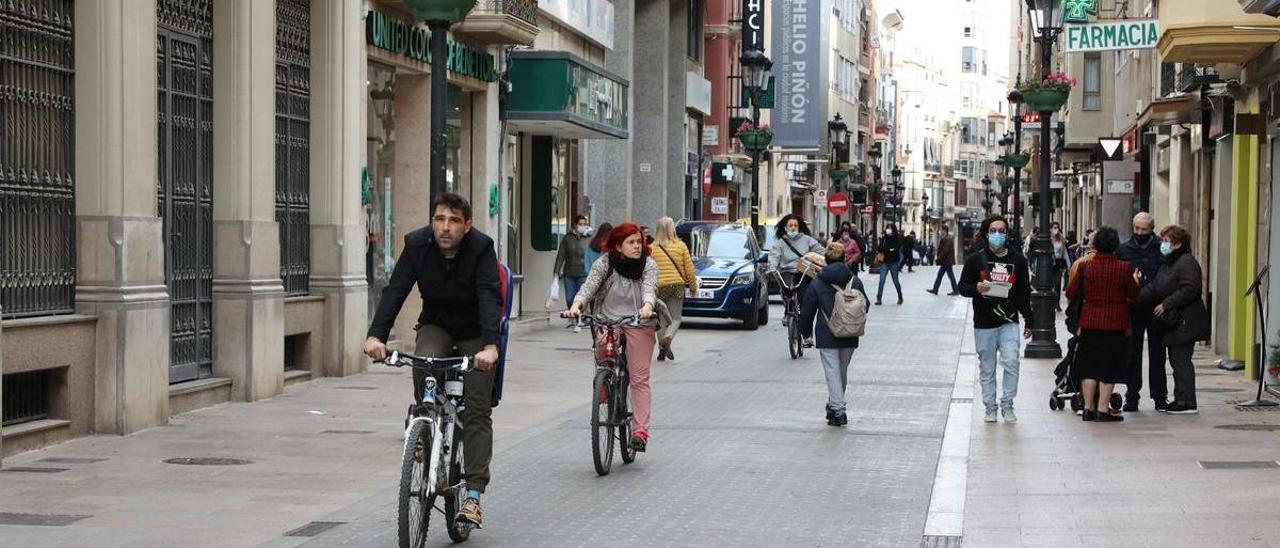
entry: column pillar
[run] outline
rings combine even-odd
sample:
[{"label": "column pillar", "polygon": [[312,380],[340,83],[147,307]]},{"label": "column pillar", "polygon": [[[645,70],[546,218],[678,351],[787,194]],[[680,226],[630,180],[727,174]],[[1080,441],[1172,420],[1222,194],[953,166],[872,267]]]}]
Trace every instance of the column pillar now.
[{"label": "column pillar", "polygon": [[166,423],[169,413],[168,385],[170,314],[165,278],[163,224],[157,213],[156,0],[100,0],[77,5],[75,34],[76,152],[77,273],[76,312],[97,316],[94,418],[94,431],[123,434]]},{"label": "column pillar", "polygon": [[310,188],[311,242],[311,293],[325,296],[324,331],[320,350],[321,368],[325,376],[345,376],[363,371],[367,362],[361,351],[368,325],[367,285],[364,261],[366,231],[360,199],[364,144],[367,131],[365,74],[366,70],[360,0],[312,2],[311,65],[311,184]]},{"label": "column pillar", "polygon": [[[630,139],[633,149],[633,205],[630,218],[642,224],[651,225],[666,214],[669,170],[670,114],[670,100],[668,93],[677,93],[670,89],[670,55],[649,55],[635,55],[631,94],[634,108],[630,119],[634,126]],[[670,0],[641,0],[635,3],[635,35],[643,37],[645,51],[666,52],[671,45],[671,35]],[[683,98],[685,90],[679,89],[678,95]],[[648,163],[648,172],[639,168]]]},{"label": "column pillar", "polygon": [[[430,139],[429,122],[431,95],[429,74],[407,75],[399,74],[396,78],[394,105],[396,138],[395,143],[396,152],[392,172],[392,205],[394,229],[392,247],[397,259],[403,250],[404,237],[407,233],[428,225],[430,217]],[[394,324],[392,339],[399,339],[399,348],[408,349],[414,346],[414,326],[422,308],[421,297],[415,284]]]},{"label": "column pillar", "polygon": [[[470,164],[474,169],[470,176],[473,186],[471,194],[474,213],[474,227],[492,238],[497,242],[501,231],[499,210],[495,210],[495,214],[490,215],[490,190],[493,185],[499,185],[499,204],[504,195],[501,191],[499,153],[506,145],[499,118],[497,94],[497,85],[489,84],[484,92],[477,92],[464,97],[470,102],[470,124],[463,127],[472,127],[470,139]],[[494,55],[501,56],[501,50]]]},{"label": "column pillar", "polygon": [[284,291],[280,276],[279,230],[275,218],[275,2],[270,0],[252,1],[220,1],[214,3],[214,172],[213,191],[214,257],[213,266],[214,374],[232,379],[232,397],[249,402],[278,394],[283,389]]}]

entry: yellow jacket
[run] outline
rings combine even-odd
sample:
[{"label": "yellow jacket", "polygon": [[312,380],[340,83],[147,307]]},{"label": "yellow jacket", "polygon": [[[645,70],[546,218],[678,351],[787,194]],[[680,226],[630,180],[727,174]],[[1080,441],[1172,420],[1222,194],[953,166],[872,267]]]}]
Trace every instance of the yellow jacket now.
[{"label": "yellow jacket", "polygon": [[691,254],[686,245],[681,240],[676,240],[663,244],[653,244],[651,252],[651,256],[659,266],[659,286],[682,285],[687,286],[690,291],[696,291],[698,286],[695,268],[692,261]]}]

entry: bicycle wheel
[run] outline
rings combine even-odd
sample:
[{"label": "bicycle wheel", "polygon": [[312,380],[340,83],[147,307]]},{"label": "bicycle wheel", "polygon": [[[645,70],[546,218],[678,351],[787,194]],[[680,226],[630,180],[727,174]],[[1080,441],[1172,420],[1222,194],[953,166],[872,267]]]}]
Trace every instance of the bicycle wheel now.
[{"label": "bicycle wheel", "polygon": [[429,464],[432,441],[432,434],[427,422],[420,421],[413,423],[406,438],[398,497],[398,515],[399,547],[404,548],[422,548],[425,544],[429,524],[430,512],[434,504],[434,486],[428,485],[427,470]]},{"label": "bicycle wheel", "polygon": [[593,396],[591,424],[592,430],[592,449],[594,465],[599,476],[607,475],[611,467],[614,441],[612,421],[614,416],[614,400],[611,396],[610,383],[613,373],[605,368],[597,371],[593,385]]},{"label": "bicycle wheel", "polygon": [[624,464],[629,464],[635,461],[637,453],[631,445],[632,441],[632,433],[633,419],[629,402],[629,376],[623,375],[618,377],[618,384],[614,392],[616,396],[615,408],[617,413],[616,418],[621,457]]},{"label": "bicycle wheel", "polygon": [[445,498],[444,512],[447,530],[450,538],[456,543],[466,542],[472,529],[472,524],[456,520],[457,514],[466,496],[467,488],[465,481],[459,481],[464,477],[465,463],[465,458],[462,440],[463,431],[460,426],[455,428],[454,441],[454,447],[448,467],[447,484],[457,486],[453,493]]}]

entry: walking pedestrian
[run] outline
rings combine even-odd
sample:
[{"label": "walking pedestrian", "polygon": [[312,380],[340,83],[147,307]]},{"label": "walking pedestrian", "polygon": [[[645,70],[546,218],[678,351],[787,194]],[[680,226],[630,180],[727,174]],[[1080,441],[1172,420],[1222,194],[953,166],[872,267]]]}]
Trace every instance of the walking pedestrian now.
[{"label": "walking pedestrian", "polygon": [[1127,382],[1127,336],[1131,328],[1129,302],[1139,295],[1139,286],[1130,263],[1117,258],[1115,253],[1121,243],[1115,229],[1105,226],[1099,228],[1092,241],[1093,255],[1076,267],[1076,273],[1069,282],[1067,293],[1069,299],[1081,298],[1076,366],[1075,374],[1082,380],[1081,386],[1084,400],[1083,421],[1116,422],[1125,420],[1118,410],[1110,409],[1110,401],[1115,384]]},{"label": "walking pedestrian", "polygon": [[859,273],[865,268],[869,253],[868,238],[856,224],[853,228],[853,239],[858,246],[860,258],[855,269],[855,274]]},{"label": "walking pedestrian", "polygon": [[[1059,223],[1054,222],[1050,230],[1050,237],[1053,254],[1053,259],[1054,287],[1065,287],[1064,282],[1064,276],[1069,265],[1068,258],[1068,251],[1066,241],[1061,232],[1061,227]],[[1062,311],[1060,303],[1055,303],[1057,311]]]},{"label": "walking pedestrian", "polygon": [[585,280],[587,274],[585,263],[586,242],[592,231],[586,215],[579,215],[574,218],[574,227],[561,238],[555,260],[553,274],[561,278],[565,294],[565,303],[572,303]]},{"label": "walking pedestrian", "polygon": [[905,238],[903,243],[904,261],[907,267],[908,272],[914,272],[913,268],[916,262],[915,258],[917,243],[916,233],[912,230]]},{"label": "walking pedestrian", "polygon": [[887,277],[891,277],[898,294],[898,305],[902,305],[904,301],[899,276],[903,261],[904,246],[903,239],[899,234],[896,225],[891,225],[884,228],[884,235],[877,248],[876,262],[880,264],[880,274],[876,305],[882,305],[882,297]]},{"label": "walking pedestrian", "polygon": [[599,225],[594,234],[588,243],[585,253],[585,268],[589,272],[591,268],[600,257],[607,254],[606,244],[609,233],[612,229],[612,225],[606,222]]},{"label": "walking pedestrian", "polygon": [[944,225],[939,228],[940,235],[936,253],[937,261],[939,268],[933,288],[925,291],[937,296],[944,275],[948,278],[951,286],[951,291],[947,296],[954,296],[959,295],[956,279],[953,270],[955,260],[954,241],[949,232],[949,228]]},{"label": "walking pedestrian", "polygon": [[696,273],[688,246],[677,237],[674,220],[670,217],[664,217],[659,220],[656,229],[655,250],[653,257],[659,268],[658,297],[666,306],[672,320],[659,334],[657,359],[661,361],[675,358],[671,345],[674,337],[680,325],[686,289],[690,292],[696,292],[698,285]]},{"label": "walking pedestrian", "polygon": [[[1144,286],[1138,299],[1138,305],[1153,306],[1153,314],[1156,322],[1162,324],[1162,344],[1166,347],[1174,378],[1174,399],[1165,409],[1170,414],[1197,414],[1198,410],[1196,398],[1194,366],[1191,361],[1195,342],[1209,339],[1210,334],[1209,315],[1201,294],[1202,268],[1190,252],[1190,236],[1186,230],[1176,225],[1161,230],[1161,250],[1164,259],[1155,279]],[[1139,270],[1134,276],[1141,282]]]},{"label": "walking pedestrian", "polygon": [[[1148,369],[1149,394],[1157,411],[1163,411],[1167,408],[1168,390],[1166,371],[1166,348],[1162,343],[1164,335],[1161,323],[1156,320],[1153,308],[1155,303],[1148,305],[1135,303],[1131,306],[1132,328],[1128,341],[1126,389],[1124,411],[1138,411],[1143,385],[1143,372],[1142,363],[1145,334]],[[1142,276],[1143,287],[1155,280],[1165,258],[1160,252],[1161,243],[1154,233],[1155,219],[1147,212],[1141,212],[1134,216],[1132,223],[1133,236],[1121,245],[1117,252],[1117,257],[1132,264]]]},{"label": "walking pedestrian", "polygon": [[843,231],[843,236],[840,243],[843,245],[843,261],[856,277],[860,268],[863,254],[862,249],[855,236],[855,229],[847,222],[846,227]]},{"label": "walking pedestrian", "polygon": [[846,289],[856,290],[862,295],[862,311],[867,311],[870,307],[863,284],[841,260],[844,255],[843,244],[833,243],[827,247],[826,257],[828,264],[817,277],[818,282],[811,285],[802,300],[800,323],[802,335],[816,339],[828,389],[828,400],[825,407],[828,424],[834,426],[843,426],[848,423],[845,393],[847,388],[848,370],[854,351],[859,345],[859,337],[837,337],[832,333],[831,322],[836,313],[835,303],[837,298],[845,298],[837,294]]},{"label": "walking pedestrian", "polygon": [[985,409],[985,423],[997,422],[997,359],[1003,370],[1003,393],[999,402],[999,409],[1007,423],[1016,423],[1017,419],[1013,406],[1018,384],[1020,347],[1018,315],[1022,316],[1026,326],[1021,332],[1023,338],[1030,339],[1032,312],[1030,302],[1031,291],[1027,261],[1019,252],[1008,245],[1008,222],[1001,216],[988,217],[981,225],[980,234],[986,244],[966,258],[959,283],[959,293],[972,300],[975,344],[979,359],[980,379]]}]

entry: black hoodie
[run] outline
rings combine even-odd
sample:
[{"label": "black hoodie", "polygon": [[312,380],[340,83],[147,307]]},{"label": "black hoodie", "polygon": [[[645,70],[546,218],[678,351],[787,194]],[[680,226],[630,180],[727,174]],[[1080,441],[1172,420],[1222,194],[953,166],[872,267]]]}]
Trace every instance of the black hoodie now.
[{"label": "black hoodie", "polygon": [[[980,240],[982,247],[976,252],[966,258],[957,288],[961,295],[973,300],[974,322],[975,329],[988,329],[997,328],[1009,323],[1017,323],[1017,315],[1021,314],[1027,326],[1031,326],[1032,312],[1030,301],[1031,289],[1027,260],[1021,255],[1009,248],[1004,257],[996,257],[984,240]],[[1008,298],[992,298],[984,296],[977,291],[977,283],[991,278],[994,271],[999,277],[1009,279],[1013,284]]]},{"label": "black hoodie", "polygon": [[[863,284],[843,262],[834,262],[826,267],[818,276],[816,283],[811,283],[802,300],[801,312],[799,320],[802,333],[805,337],[814,336],[817,348],[858,348],[858,337],[838,338],[833,336],[827,324],[826,318],[831,316],[834,307],[836,290],[834,286],[838,286],[843,289],[852,280],[852,287],[863,293],[863,298],[867,298]],[[867,299],[868,309],[871,302]],[[822,314],[818,313],[820,306]]]}]

